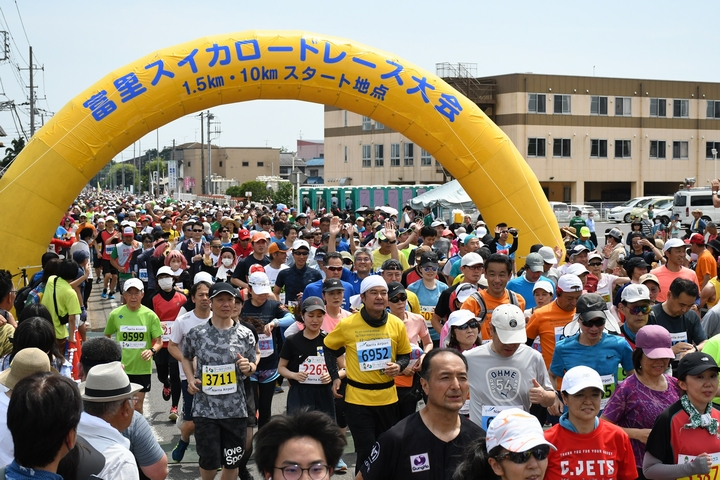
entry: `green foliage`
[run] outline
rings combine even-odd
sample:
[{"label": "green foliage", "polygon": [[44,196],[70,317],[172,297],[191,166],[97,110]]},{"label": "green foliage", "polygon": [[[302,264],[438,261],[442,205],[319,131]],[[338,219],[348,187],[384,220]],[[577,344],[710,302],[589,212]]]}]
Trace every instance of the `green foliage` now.
[{"label": "green foliage", "polygon": [[294,204],[293,188],[291,182],[284,181],[279,183],[278,190],[273,194],[272,198],[275,203],[281,203],[290,206]]},{"label": "green foliage", "polygon": [[245,197],[247,192],[252,192],[251,201],[262,202],[268,197],[267,183],[259,181],[248,181],[237,187],[231,187],[226,190],[226,195],[237,197]]},{"label": "green foliage", "polygon": [[5,152],[6,154],[4,158],[0,162],[0,167],[4,167],[8,165],[18,156],[25,146],[25,139],[21,136],[11,141],[11,147],[6,148]]},{"label": "green foliage", "polygon": [[[125,188],[129,190],[130,185],[134,185],[136,180],[137,171],[135,167],[127,161],[123,163],[117,163],[111,166],[108,171],[105,182],[108,185],[114,185],[121,187],[123,184],[122,172],[125,171],[125,183],[124,181]],[[114,184],[111,182],[114,177]]]}]

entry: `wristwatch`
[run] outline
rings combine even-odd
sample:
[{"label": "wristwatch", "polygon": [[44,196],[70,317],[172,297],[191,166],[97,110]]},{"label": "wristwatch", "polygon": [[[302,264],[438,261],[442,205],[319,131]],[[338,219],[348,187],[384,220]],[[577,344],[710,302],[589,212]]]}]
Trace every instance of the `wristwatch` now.
[{"label": "wristwatch", "polygon": [[152,354],[153,358],[156,354],[157,353],[155,349],[153,348],[155,347],[151,347],[150,352],[151,350]]}]

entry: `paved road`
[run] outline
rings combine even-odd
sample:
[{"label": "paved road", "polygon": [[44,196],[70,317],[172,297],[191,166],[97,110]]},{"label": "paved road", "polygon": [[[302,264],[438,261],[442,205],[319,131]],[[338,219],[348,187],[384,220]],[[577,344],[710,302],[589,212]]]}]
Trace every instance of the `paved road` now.
[{"label": "paved road", "polygon": [[[144,414],[152,427],[158,442],[167,453],[169,461],[169,474],[168,479],[179,480],[194,479],[199,478],[198,459],[195,449],[195,440],[191,437],[191,445],[181,463],[172,463],[171,452],[180,438],[179,423],[172,422],[168,418],[170,402],[164,402],[161,395],[162,385],[153,375],[152,389],[146,396],[144,407]],[[100,298],[101,285],[93,285],[93,290],[88,307],[89,336],[102,335],[109,313],[120,304],[120,295],[116,294],[116,300],[104,300]],[[343,458],[348,465],[348,474],[343,475],[347,478],[351,478],[355,463],[354,445],[348,432],[348,443]],[[274,396],[272,411],[273,415],[285,413],[286,393],[279,393]],[[248,467],[256,479],[262,478],[258,472],[252,459]],[[283,387],[286,391],[288,387],[286,382]]]}]

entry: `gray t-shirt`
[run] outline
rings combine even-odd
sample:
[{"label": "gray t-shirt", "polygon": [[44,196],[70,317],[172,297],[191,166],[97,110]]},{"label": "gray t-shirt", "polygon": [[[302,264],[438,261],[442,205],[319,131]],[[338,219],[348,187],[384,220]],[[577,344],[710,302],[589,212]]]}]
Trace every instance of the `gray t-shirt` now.
[{"label": "gray t-shirt", "polygon": [[161,460],[165,453],[155,438],[150,425],[141,413],[134,411],[133,418],[130,426],[121,434],[130,441],[130,450],[141,468],[151,466]]},{"label": "gray t-shirt", "polygon": [[502,410],[506,408],[515,407],[529,411],[531,404],[529,397],[529,391],[533,386],[533,378],[548,391],[553,389],[542,355],[537,351],[524,344],[520,345],[515,353],[510,357],[504,357],[494,352],[491,347],[491,343],[487,343],[462,353],[468,361],[468,376],[470,388],[470,420],[487,430],[487,423]]},{"label": "gray t-shirt", "polygon": [[708,339],[720,333],[720,303],[710,308],[702,319],[702,326],[706,334]]},{"label": "gray t-shirt", "polygon": [[209,321],[190,330],[186,336],[182,355],[187,359],[197,359],[196,378],[202,379],[200,390],[194,395],[193,416],[214,419],[237,418],[247,418],[247,412],[243,381],[245,377],[237,365],[238,353],[251,362],[256,362],[255,340],[251,331],[236,322],[228,329],[220,330],[213,325],[211,316]]}]

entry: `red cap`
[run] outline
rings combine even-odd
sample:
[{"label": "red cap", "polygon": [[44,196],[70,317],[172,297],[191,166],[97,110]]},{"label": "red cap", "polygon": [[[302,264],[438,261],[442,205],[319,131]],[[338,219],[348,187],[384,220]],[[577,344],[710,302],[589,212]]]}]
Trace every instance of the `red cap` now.
[{"label": "red cap", "polygon": [[249,275],[256,272],[265,272],[264,267],[260,264],[252,264],[254,265],[250,266],[248,275]]},{"label": "red cap", "polygon": [[703,245],[705,245],[705,240],[702,234],[698,233],[695,233],[690,237],[689,242],[690,244]]},{"label": "red cap", "polygon": [[250,239],[250,234],[249,230],[245,229],[243,229],[238,232],[238,236],[239,240],[246,240]]},{"label": "red cap", "polygon": [[314,219],[312,222],[312,226],[314,227],[318,227],[320,224],[320,223],[319,219]]}]

